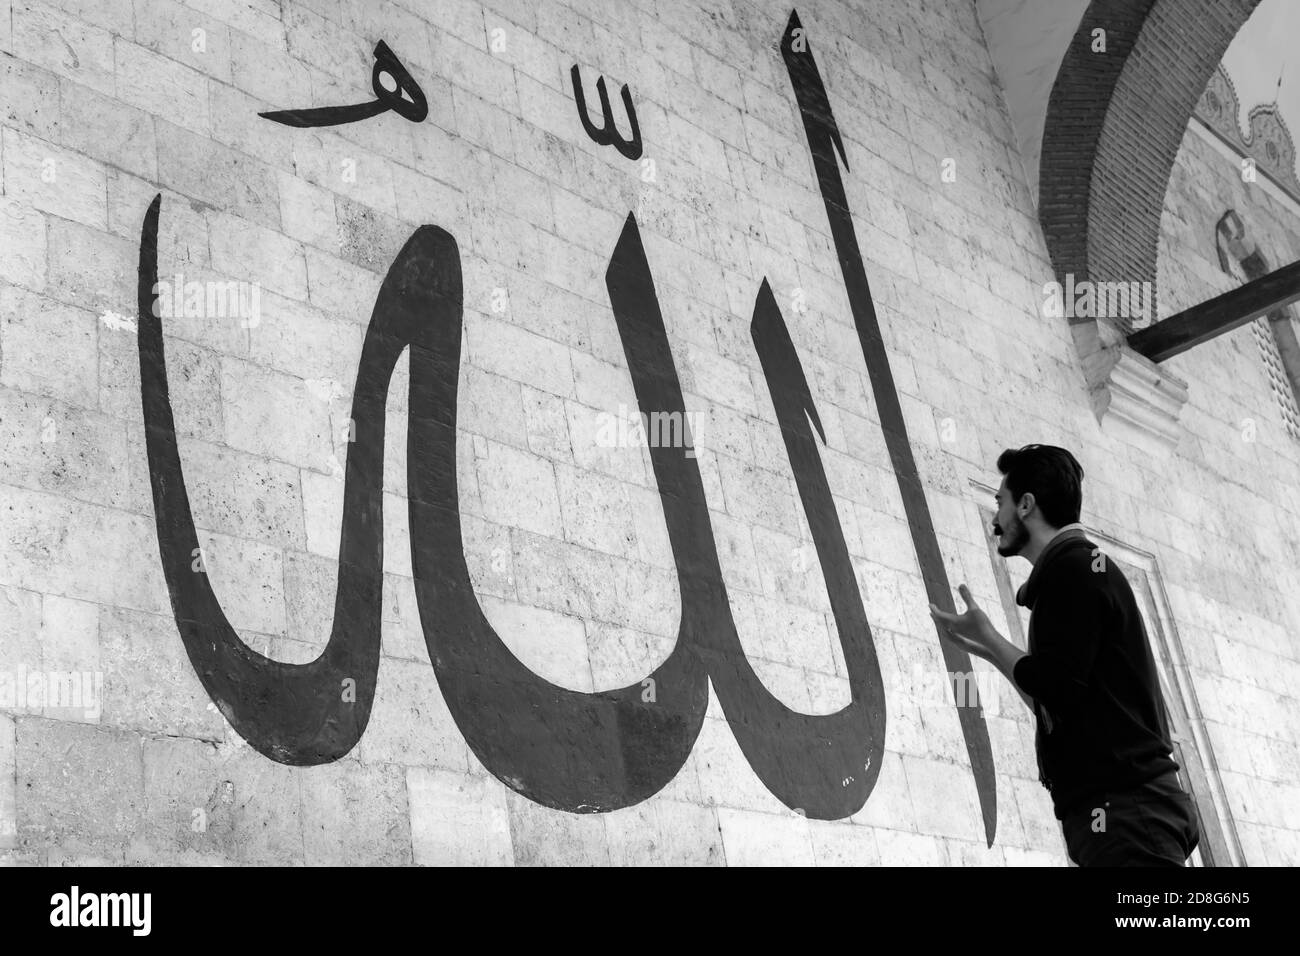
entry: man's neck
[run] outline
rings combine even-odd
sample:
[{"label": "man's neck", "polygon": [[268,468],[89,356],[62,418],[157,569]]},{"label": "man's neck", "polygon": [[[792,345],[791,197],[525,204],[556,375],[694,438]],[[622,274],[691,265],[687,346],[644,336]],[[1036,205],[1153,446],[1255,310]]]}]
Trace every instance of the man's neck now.
[{"label": "man's neck", "polygon": [[1030,533],[1030,542],[1020,554],[1034,566],[1042,554],[1053,541],[1062,534],[1071,530],[1083,530],[1083,525],[1077,522],[1059,528],[1043,527]]}]

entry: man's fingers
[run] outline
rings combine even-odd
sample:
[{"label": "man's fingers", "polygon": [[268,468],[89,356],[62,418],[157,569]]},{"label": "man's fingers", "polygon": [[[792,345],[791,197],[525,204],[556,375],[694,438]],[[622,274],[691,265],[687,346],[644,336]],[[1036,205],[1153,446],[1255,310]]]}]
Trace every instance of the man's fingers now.
[{"label": "man's fingers", "polygon": [[957,614],[945,612],[941,610],[934,604],[929,604],[930,612],[935,619],[945,624],[952,624],[956,623],[959,617]]},{"label": "man's fingers", "polygon": [[967,606],[968,610],[974,609],[978,606],[972,596],[966,583],[959,586],[959,593]]}]

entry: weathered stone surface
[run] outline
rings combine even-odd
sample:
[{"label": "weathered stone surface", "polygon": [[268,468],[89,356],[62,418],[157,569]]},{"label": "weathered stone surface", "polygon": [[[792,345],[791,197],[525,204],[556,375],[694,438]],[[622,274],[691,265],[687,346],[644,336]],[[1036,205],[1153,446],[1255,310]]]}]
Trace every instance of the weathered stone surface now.
[{"label": "weathered stone surface", "polygon": [[[978,4],[820,3],[805,22],[849,162],[840,168],[871,292],[899,412],[870,375],[790,81],[774,48],[790,10],[769,5],[492,1],[220,3],[202,12],[171,0],[0,3],[0,649],[0,681],[88,672],[103,690],[91,708],[0,698],[0,862],[17,865],[108,864],[1065,865],[1064,844],[1035,763],[1033,717],[1004,679],[978,664],[1000,693],[984,701],[998,802],[997,841],[988,848],[962,726],[952,704],[911,523],[924,503],[950,586],[967,582],[997,628],[1023,647],[1025,617],[1011,602],[1030,565],[990,557],[986,526],[998,452],[1034,441],[1068,445],[1085,466],[1083,522],[1121,548],[1145,603],[1152,646],[1212,756],[1247,864],[1300,863],[1300,445],[1288,423],[1281,365],[1245,327],[1150,368],[1044,312],[1044,285],[1056,278],[1019,150],[1023,118],[1009,112]],[[754,678],[780,705],[830,715],[854,701],[842,635],[777,413],[792,399],[766,377],[752,335],[756,298],[766,278],[810,391],[813,450],[825,476],[885,686],[885,747],[868,802],[840,821],[808,820],[776,798],[746,759],[712,682],[703,727],[681,770],[656,793],[622,810],[592,814],[552,810],[489,754],[449,703],[447,641],[478,625],[416,595],[462,574],[458,562],[413,555],[410,474],[455,476],[464,570],[484,621],[545,692],[635,689],[701,628],[692,601],[727,606]],[[407,414],[420,396],[419,347],[402,349],[387,387],[382,450],[366,477],[383,495],[379,678],[366,734],[335,763],[293,768],[256,753],[213,704],[189,656],[163,570],[144,415],[137,302],[141,224],[159,193],[159,279],[258,293],[256,316],[199,309],[162,316],[171,416],[203,568],[230,626],[255,653],[292,666],[316,660],[330,639],[340,581],[345,605],[357,599],[356,568],[339,562],[345,471],[378,436],[356,434],[357,372],[380,284],[416,229],[435,226],[455,238],[463,297],[460,361],[423,373],[458,391],[454,466],[412,443]],[[1242,181],[1238,155],[1192,123],[1178,152],[1160,216],[1159,317],[1171,315],[1237,284],[1218,262],[1214,226],[1232,208],[1273,268],[1300,257],[1298,207],[1272,185]],[[667,369],[632,369],[610,298],[611,256],[631,213],[637,223],[689,424],[707,521],[670,537],[664,507],[691,489],[659,486],[665,451],[617,425],[657,411],[637,399],[671,379]],[[427,94],[429,117],[415,124],[394,113],[331,127],[289,128],[258,113],[362,102],[370,95],[371,44],[383,36]],[[579,62],[591,116],[603,74],[623,133],[622,82],[630,84],[645,152],[635,163],[589,138],[574,111],[572,63]],[[605,714],[564,738],[547,722],[525,741],[511,722],[497,728],[499,748],[579,746]],[[709,531],[726,593],[696,593]],[[904,427],[918,479],[900,491],[898,449]]]}]

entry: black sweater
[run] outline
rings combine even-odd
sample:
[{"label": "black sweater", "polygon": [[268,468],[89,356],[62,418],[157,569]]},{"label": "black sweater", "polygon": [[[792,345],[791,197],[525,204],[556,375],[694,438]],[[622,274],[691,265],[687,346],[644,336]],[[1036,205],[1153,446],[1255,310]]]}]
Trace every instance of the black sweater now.
[{"label": "black sweater", "polygon": [[1152,654],[1133,592],[1120,570],[1079,529],[1062,532],[1044,550],[1016,600],[1031,610],[1027,655],[1013,667],[1013,681],[1035,701],[1037,718],[1036,744],[1041,782],[1051,792],[1056,817],[1104,800],[1103,791],[1133,786],[1179,768],[1172,758],[1165,707]]}]

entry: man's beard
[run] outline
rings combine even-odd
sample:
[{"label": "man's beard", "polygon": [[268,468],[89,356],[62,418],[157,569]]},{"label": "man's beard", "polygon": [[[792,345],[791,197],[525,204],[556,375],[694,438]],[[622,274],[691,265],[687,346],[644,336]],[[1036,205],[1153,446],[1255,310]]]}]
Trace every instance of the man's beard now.
[{"label": "man's beard", "polygon": [[1001,536],[997,548],[999,555],[1006,557],[1018,555],[1029,541],[1030,536],[1026,527],[1014,514],[1008,526],[1004,529],[995,523],[993,531]]}]

